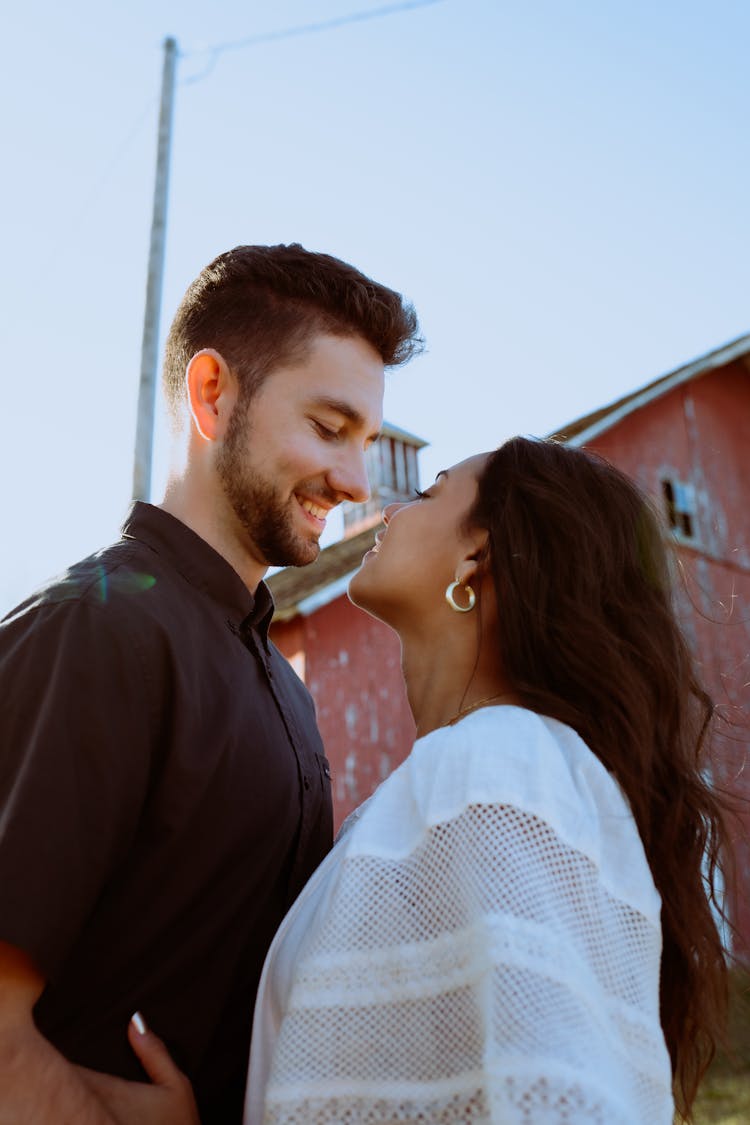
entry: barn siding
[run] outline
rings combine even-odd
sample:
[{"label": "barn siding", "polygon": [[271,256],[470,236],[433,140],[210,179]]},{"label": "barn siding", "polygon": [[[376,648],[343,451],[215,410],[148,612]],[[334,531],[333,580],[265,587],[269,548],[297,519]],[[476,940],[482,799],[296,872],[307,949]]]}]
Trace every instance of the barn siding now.
[{"label": "barn siding", "polygon": [[391,629],[353,606],[344,594],[305,618],[298,616],[291,621],[272,625],[272,638],[288,659],[299,649],[302,631],[304,635],[305,681],[315,701],[319,725],[332,774],[336,828],[408,754],[416,735],[401,674],[399,639]]}]

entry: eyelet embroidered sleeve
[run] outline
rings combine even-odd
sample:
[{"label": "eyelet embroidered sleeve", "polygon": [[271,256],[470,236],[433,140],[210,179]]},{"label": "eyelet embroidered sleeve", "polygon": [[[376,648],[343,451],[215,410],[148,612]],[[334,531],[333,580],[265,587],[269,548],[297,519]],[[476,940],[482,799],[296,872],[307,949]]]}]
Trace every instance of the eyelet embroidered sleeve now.
[{"label": "eyelet embroidered sleeve", "polygon": [[[625,887],[619,895],[608,859],[580,839],[572,844],[574,800],[561,791],[567,810],[543,809],[532,793],[502,800],[504,782],[492,767],[484,778],[487,800],[471,798],[471,790],[483,787],[481,756],[464,746],[470,782],[457,781],[447,806],[451,769],[463,767],[448,743],[447,763],[439,740],[424,763],[412,762],[379,801],[380,793],[344,842],[328,903],[303,946],[275,1048],[264,1114],[268,1125],[417,1122],[451,1125],[498,1122],[522,1125],[669,1123],[672,1118],[669,1063],[658,1019],[658,978],[661,941],[652,883],[641,907]],[[599,779],[607,794],[599,809],[611,817],[613,793],[619,802],[618,832],[631,838],[625,864],[639,863],[642,879],[651,880],[629,810],[606,775]],[[592,790],[587,784],[579,812],[591,814]]]}]

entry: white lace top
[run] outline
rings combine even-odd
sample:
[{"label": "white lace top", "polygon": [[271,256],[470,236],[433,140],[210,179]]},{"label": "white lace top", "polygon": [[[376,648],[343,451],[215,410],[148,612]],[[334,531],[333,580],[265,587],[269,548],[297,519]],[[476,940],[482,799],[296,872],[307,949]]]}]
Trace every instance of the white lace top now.
[{"label": "white lace top", "polygon": [[386,780],[334,847],[284,921],[267,957],[256,1008],[244,1125],[359,1125],[505,1123],[532,1125],[672,1125],[671,1069],[659,1021],[660,904],[629,807],[609,774],[571,728],[517,707],[483,708],[417,741],[408,759]]}]

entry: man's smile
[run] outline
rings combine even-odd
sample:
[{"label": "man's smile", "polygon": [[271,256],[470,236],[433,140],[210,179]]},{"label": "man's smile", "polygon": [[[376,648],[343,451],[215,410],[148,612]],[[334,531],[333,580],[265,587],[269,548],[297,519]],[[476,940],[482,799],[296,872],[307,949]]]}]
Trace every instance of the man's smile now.
[{"label": "man's smile", "polygon": [[325,506],[308,498],[295,493],[294,495],[300,506],[317,528],[321,530],[325,527],[326,519],[329,512],[334,505]]}]

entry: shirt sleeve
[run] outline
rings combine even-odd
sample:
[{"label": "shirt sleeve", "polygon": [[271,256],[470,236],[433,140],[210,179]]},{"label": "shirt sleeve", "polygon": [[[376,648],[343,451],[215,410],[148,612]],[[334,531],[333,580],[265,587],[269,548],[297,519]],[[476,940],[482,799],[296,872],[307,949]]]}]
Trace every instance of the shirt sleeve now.
[{"label": "shirt sleeve", "polygon": [[471,804],[449,820],[427,825],[409,854],[389,855],[388,840],[379,851],[352,848],[341,860],[335,888],[299,960],[275,1048],[265,1105],[267,1122],[366,1120],[426,1120],[441,1125],[470,1121],[523,1125],[560,1125],[564,1122],[622,1124],[637,1121],[671,1123],[668,1061],[657,1018],[660,937],[651,923],[602,887],[595,864],[558,838],[553,825],[510,804]]},{"label": "shirt sleeve", "polygon": [[130,845],[147,788],[151,747],[144,674],[129,632],[110,607],[64,600],[59,603],[41,603],[7,620],[0,632],[0,939],[25,949],[48,980],[52,979]]}]

